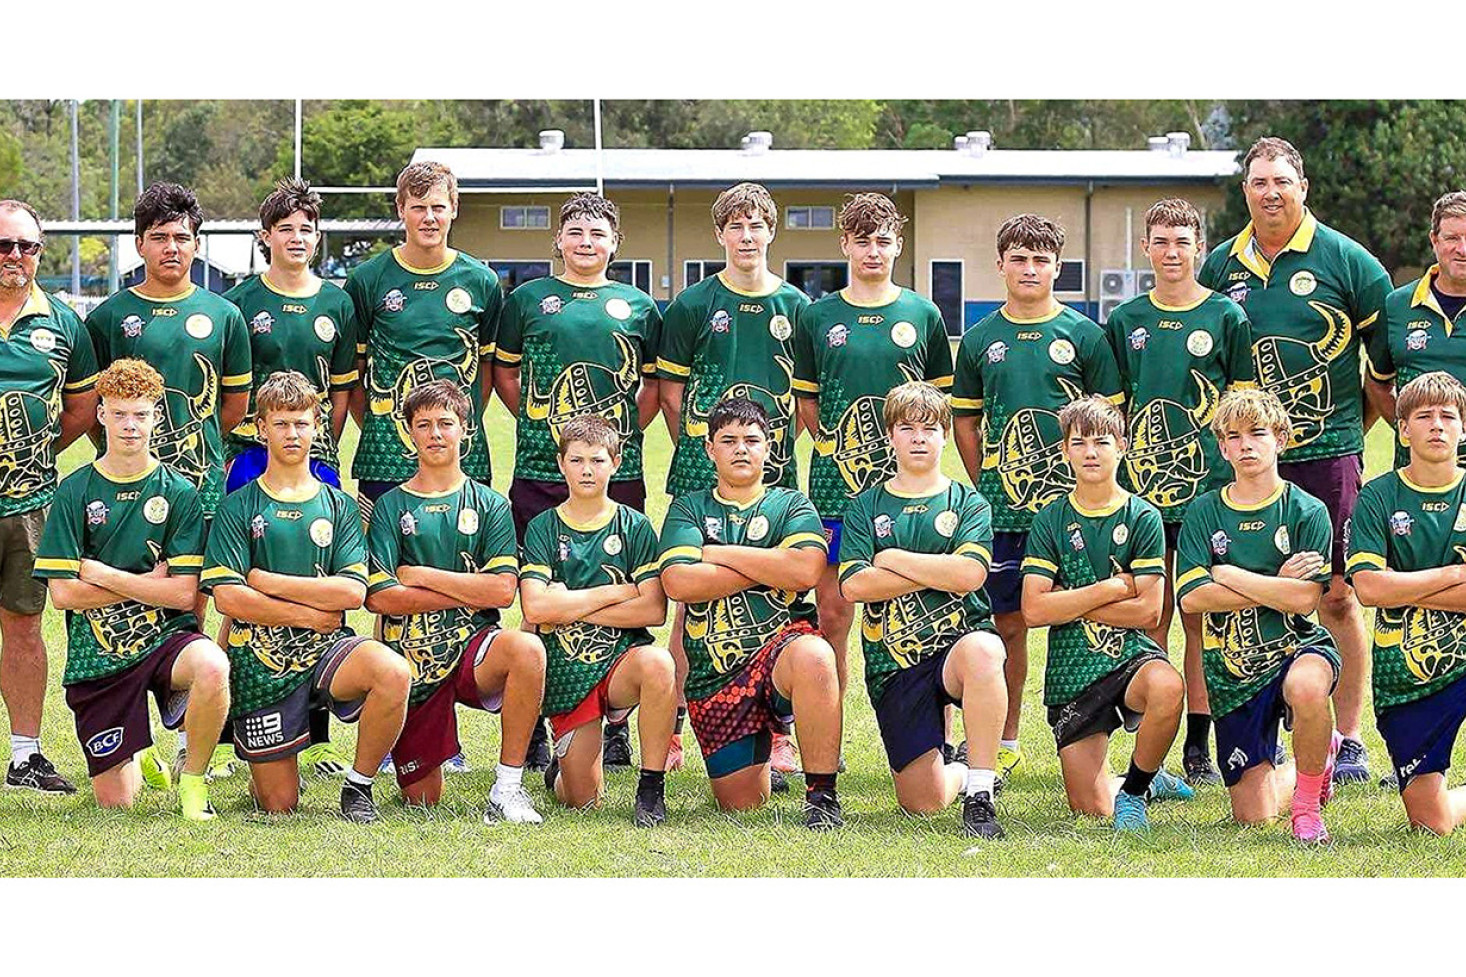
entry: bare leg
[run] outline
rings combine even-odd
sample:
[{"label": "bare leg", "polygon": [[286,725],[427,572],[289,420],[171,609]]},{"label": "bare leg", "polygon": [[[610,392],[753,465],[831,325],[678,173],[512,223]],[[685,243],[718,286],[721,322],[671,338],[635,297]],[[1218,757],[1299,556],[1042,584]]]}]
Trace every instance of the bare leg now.
[{"label": "bare leg", "polygon": [[9,715],[11,734],[39,738],[47,678],[47,665],[45,647],[42,636],[40,615],[23,615],[0,608],[0,693]]},{"label": "bare leg", "polygon": [[[837,566],[827,565],[818,585],[816,595],[820,628],[835,654],[838,684],[842,701],[848,685],[848,643],[855,611],[854,605],[846,601],[839,591]],[[799,737],[802,748],[804,737]]]},{"label": "bare leg", "polygon": [[714,797],[720,808],[727,810],[751,810],[762,806],[770,797],[770,764],[764,763],[747,767],[711,781]]},{"label": "bare leg", "polygon": [[251,792],[260,808],[269,813],[285,813],[293,811],[298,804],[300,779],[297,760],[294,755],[280,760],[250,763]]},{"label": "bare leg", "polygon": [[931,750],[909,763],[901,770],[892,772],[897,802],[905,812],[916,814],[927,814],[939,812],[951,804],[962,791],[966,776],[966,768],[958,763],[943,764],[941,750]]},{"label": "bare leg", "polygon": [[1005,672],[1007,689],[1007,708],[1001,739],[1013,740],[1018,738],[1022,708],[1022,698],[1028,670],[1027,629],[1020,610],[994,615],[994,622],[1004,645],[1006,656]]},{"label": "bare leg", "polygon": [[602,724],[598,718],[575,729],[565,755],[560,759],[559,772],[554,785],[555,796],[561,803],[574,808],[585,808],[599,805],[604,788],[602,761]]},{"label": "bare leg", "polygon": [[836,670],[835,654],[825,639],[811,635],[795,639],[780,655],[771,674],[776,691],[791,700],[806,773],[835,773],[838,767],[842,720],[842,701]]},{"label": "bare leg", "polygon": [[612,677],[608,690],[610,705],[617,710],[639,704],[640,711],[638,725],[642,768],[649,770],[664,770],[676,712],[675,667],[670,653],[650,645],[631,648]]},{"label": "bare leg", "polygon": [[1283,697],[1294,713],[1292,738],[1297,767],[1300,772],[1311,775],[1322,774],[1325,768],[1330,741],[1334,727],[1328,691],[1333,679],[1331,666],[1320,655],[1306,654],[1298,657],[1289,668],[1283,687]]},{"label": "bare leg", "polygon": [[184,718],[184,730],[188,738],[188,749],[183,768],[184,774],[205,775],[228,713],[230,704],[228,659],[220,648],[206,639],[192,641],[175,660],[170,677],[174,690],[189,690],[189,699]]},{"label": "bare leg", "polygon": [[99,806],[103,808],[132,808],[142,785],[141,771],[137,759],[134,757],[105,771],[92,779],[93,792]]},{"label": "bare leg", "polygon": [[1142,714],[1132,756],[1134,762],[1142,771],[1153,772],[1160,768],[1178,732],[1181,717],[1184,683],[1179,673],[1166,660],[1153,660],[1140,668],[1130,683],[1125,694],[1125,707]]},{"label": "bare leg", "polygon": [[685,606],[679,602],[675,607],[674,621],[670,635],[668,649],[673,659],[675,668],[675,686],[677,693],[677,706],[685,708],[686,704],[685,685],[689,670],[689,665],[684,644]]},{"label": "bare leg", "polygon": [[1319,622],[1332,634],[1342,660],[1340,678],[1333,694],[1338,728],[1343,736],[1357,740],[1360,736],[1365,690],[1370,686],[1371,664],[1370,649],[1360,606],[1351,589],[1345,584],[1341,575],[1335,573],[1318,609]]},{"label": "bare leg", "polygon": [[985,631],[967,634],[955,644],[944,665],[942,679],[944,687],[950,696],[961,699],[968,747],[968,767],[980,770],[991,770],[995,768],[1000,736],[1008,711],[1008,691],[1004,669],[1004,651],[1001,640]]},{"label": "bare leg", "polygon": [[1270,762],[1264,762],[1247,770],[1237,784],[1228,789],[1234,818],[1240,824],[1253,825],[1267,823],[1290,811],[1296,779],[1296,768],[1291,761],[1276,769]]},{"label": "bare leg", "polygon": [[444,782],[441,765],[433,768],[425,777],[401,788],[401,794],[405,804],[417,806],[432,806],[440,803]]},{"label": "bare leg", "polygon": [[357,726],[357,742],[353,765],[355,772],[366,777],[374,777],[382,761],[398,738],[404,724],[411,681],[411,673],[405,659],[377,641],[367,640],[351,651],[335,673],[328,692],[338,701],[349,702],[366,698]]},{"label": "bare leg", "polygon": [[1070,744],[1058,752],[1067,799],[1071,810],[1079,814],[1102,818],[1112,817],[1116,786],[1112,780],[1108,766],[1107,754],[1109,738],[1106,734],[1097,733]]},{"label": "bare leg", "polygon": [[1450,790],[1446,790],[1444,773],[1430,773],[1413,777],[1402,792],[1402,798],[1411,825],[1443,836],[1451,834],[1453,830],[1466,822],[1466,787],[1460,787]]},{"label": "bare leg", "polygon": [[509,767],[523,767],[533,727],[538,720],[543,697],[545,674],[545,650],[539,638],[529,632],[504,630],[493,638],[483,659],[474,669],[477,686],[486,698],[502,694],[500,762]]}]

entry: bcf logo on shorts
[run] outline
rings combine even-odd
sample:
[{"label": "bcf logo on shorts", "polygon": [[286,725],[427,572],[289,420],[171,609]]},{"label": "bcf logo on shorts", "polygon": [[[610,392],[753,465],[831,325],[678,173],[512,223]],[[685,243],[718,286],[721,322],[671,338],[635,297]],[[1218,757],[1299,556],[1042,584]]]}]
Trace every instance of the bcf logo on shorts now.
[{"label": "bcf logo on shorts", "polygon": [[283,743],[283,720],[280,712],[271,713],[247,717],[243,724],[243,734],[247,748],[252,752],[271,746]]},{"label": "bcf logo on shorts", "polygon": [[118,726],[103,731],[91,737],[85,744],[86,750],[92,757],[99,758],[108,756],[116,752],[122,745],[126,727]]}]

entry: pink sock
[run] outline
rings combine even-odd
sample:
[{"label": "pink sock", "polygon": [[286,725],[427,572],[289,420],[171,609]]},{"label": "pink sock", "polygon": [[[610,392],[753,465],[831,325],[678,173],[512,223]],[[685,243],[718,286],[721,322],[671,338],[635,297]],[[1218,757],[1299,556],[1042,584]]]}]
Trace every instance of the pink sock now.
[{"label": "pink sock", "polygon": [[1326,776],[1322,773],[1309,775],[1299,771],[1297,775],[1294,799],[1294,809],[1305,807],[1312,810],[1318,810]]}]

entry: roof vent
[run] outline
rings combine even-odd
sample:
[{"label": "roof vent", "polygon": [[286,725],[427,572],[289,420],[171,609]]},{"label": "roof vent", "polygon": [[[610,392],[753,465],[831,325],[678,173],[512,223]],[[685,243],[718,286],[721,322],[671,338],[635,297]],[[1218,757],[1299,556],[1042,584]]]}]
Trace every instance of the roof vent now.
[{"label": "roof vent", "polygon": [[1171,156],[1179,158],[1187,152],[1191,140],[1190,133],[1183,131],[1166,133],[1167,147]]},{"label": "roof vent", "polygon": [[751,131],[741,139],[741,146],[743,151],[751,155],[760,155],[771,149],[773,138],[772,133],[768,131]]},{"label": "roof vent", "polygon": [[556,153],[564,148],[565,135],[563,130],[555,129],[548,129],[539,131],[539,143],[540,151],[544,153]]},{"label": "roof vent", "polygon": [[974,157],[982,157],[993,145],[992,135],[990,131],[984,130],[974,130],[966,133],[963,149],[970,155]]},{"label": "roof vent", "polygon": [[1169,141],[1167,137],[1163,136],[1152,136],[1147,139],[1147,146],[1150,152],[1169,152]]}]

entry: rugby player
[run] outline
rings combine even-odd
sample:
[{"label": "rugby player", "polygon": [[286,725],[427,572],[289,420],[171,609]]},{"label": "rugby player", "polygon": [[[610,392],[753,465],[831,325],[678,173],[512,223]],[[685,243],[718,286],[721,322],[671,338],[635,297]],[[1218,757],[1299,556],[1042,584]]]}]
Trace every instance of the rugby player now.
[{"label": "rugby player", "polygon": [[[1174,567],[1176,541],[1187,504],[1203,492],[1229,482],[1231,471],[1221,458],[1209,424],[1221,395],[1234,386],[1253,384],[1252,341],[1246,314],[1234,301],[1197,283],[1194,272],[1205,242],[1204,224],[1196,208],[1186,200],[1171,198],[1158,201],[1145,213],[1143,246],[1156,276],[1155,288],[1118,306],[1105,323],[1128,403],[1128,449],[1124,452],[1122,483],[1159,509],[1164,523],[1166,572]],[[1182,614],[1187,707],[1183,770],[1191,784],[1216,784],[1222,781],[1210,752],[1210,717],[1201,665],[1201,624],[1198,615]],[[1167,650],[1174,609],[1174,584],[1166,575],[1161,618],[1149,635],[1162,651]]]},{"label": "rugby player", "polygon": [[[1062,449],[1076,481],[1073,490],[1048,504],[1032,521],[1023,565],[1022,613],[1029,627],[1049,627],[1043,699],[1056,741],[1070,810],[1096,817],[1112,817],[1118,831],[1142,831],[1148,828],[1147,799],[1190,798],[1193,791],[1161,766],[1178,731],[1184,690],[1182,679],[1148,632],[1161,615],[1165,549],[1161,515],[1153,504],[1119,486],[1117,472],[1127,445],[1123,415],[1108,399],[1092,396],[1066,405],[1059,413]],[[1110,735],[1122,726],[1137,736],[1124,780],[1111,780],[1107,760]]]},{"label": "rugby player", "polygon": [[298,753],[311,744],[309,710],[328,707],[342,722],[359,722],[355,757],[341,789],[340,810],[345,819],[365,824],[379,819],[372,794],[372,780],[402,727],[412,675],[405,661],[378,641],[357,637],[345,626],[344,613],[361,606],[367,587],[366,550],[358,507],[345,493],[316,479],[310,469],[310,451],[319,420],[321,395],[302,374],[282,370],[255,390],[256,421],[268,451],[266,470],[256,480],[224,498],[208,538],[200,584],[212,590],[220,612],[233,620],[228,646],[234,747],[249,765],[255,802],[266,812],[293,811],[299,799]]},{"label": "rugby player", "polygon": [[802,744],[806,790],[806,826],[822,831],[844,824],[836,790],[843,708],[833,650],[814,626],[815,612],[803,595],[816,585],[825,565],[826,543],[815,507],[796,490],[763,484],[770,423],[762,407],[743,397],[720,401],[709,414],[706,447],[718,475],[717,487],[688,493],[670,503],[660,539],[662,582],[669,598],[688,604],[685,641],[690,667],[686,688],[689,717],[707,765],[715,800],[725,809],[743,810],[761,806],[769,798],[771,734],[795,724]]},{"label": "rugby player", "polygon": [[1055,221],[1035,214],[1020,214],[1006,220],[997,232],[997,270],[1005,282],[1006,303],[965,332],[958,350],[956,377],[952,388],[955,441],[968,476],[993,506],[993,559],[986,587],[996,626],[1006,648],[1007,710],[997,761],[999,778],[1011,777],[1023,761],[1018,739],[1027,664],[1027,630],[1021,609],[1023,556],[1029,527],[1036,512],[1074,487],[1074,477],[1064,462],[1057,414],[1063,406],[1086,395],[1099,394],[1118,404],[1123,397],[1114,355],[1101,328],[1079,312],[1056,301],[1053,292],[1066,234]]},{"label": "rugby player", "polygon": [[500,610],[512,604],[517,590],[518,560],[509,506],[502,496],[463,473],[460,450],[472,416],[473,402],[451,380],[437,380],[415,387],[403,402],[404,418],[414,442],[417,470],[411,479],[380,497],[372,513],[368,542],[370,569],[366,609],[382,615],[381,638],[410,665],[412,683],[406,719],[393,750],[397,782],[406,803],[431,806],[441,800],[444,761],[460,752],[456,705],[502,713],[500,758],[484,819],[538,824],[542,822],[522,785],[524,756],[543,695],[545,652],[539,639],[526,632],[499,629]]},{"label": "rugby player", "polygon": [[[1178,599],[1184,612],[1203,613],[1203,661],[1209,701],[1215,720],[1217,749],[1235,820],[1248,825],[1268,821],[1290,806],[1293,836],[1306,844],[1330,840],[1320,812],[1333,793],[1332,774],[1341,738],[1333,727],[1330,696],[1339,677],[1340,659],[1329,632],[1307,616],[1314,612],[1332,575],[1330,515],[1322,502],[1279,475],[1278,455],[1293,433],[1292,422],[1275,393],[1262,389],[1241,389],[1225,394],[1211,423],[1223,456],[1234,470],[1235,482],[1192,501],[1183,520],[1176,566]],[[1278,763],[1278,721],[1292,730],[1296,763]]]},{"label": "rugby player", "polygon": [[4,437],[0,437],[0,643],[0,694],[9,716],[10,758],[4,785],[52,794],[73,794],[75,789],[42,752],[40,741],[47,672],[46,652],[40,624],[48,587],[32,577],[36,549],[57,482],[56,455],[96,423],[96,362],[92,341],[80,318],[67,306],[48,298],[35,279],[45,239],[37,212],[23,200],[0,200],[0,333],[6,337],[0,357],[0,414]]},{"label": "rugby player", "polygon": [[[883,420],[896,464],[895,476],[858,494],[845,511],[840,576],[843,596],[862,605],[862,630],[866,685],[892,772],[898,804],[909,813],[929,813],[944,809],[960,794],[964,795],[962,823],[967,836],[1003,838],[994,803],[998,741],[1007,707],[1002,643],[993,627],[982,588],[987,576],[991,544],[991,507],[977,490],[953,481],[941,473],[941,455],[953,421],[946,393],[923,381],[912,381],[890,390],[883,405]],[[944,762],[946,706],[962,706],[968,747],[966,764]]]},{"label": "rugby player", "polygon": [[[654,301],[638,288],[609,279],[607,271],[622,241],[616,204],[595,193],[572,196],[561,208],[553,248],[563,261],[563,275],[526,282],[512,293],[506,303],[493,370],[495,390],[516,420],[515,470],[509,493],[516,533],[521,542],[531,519],[568,499],[571,492],[558,468],[557,448],[564,425],[574,417],[592,412],[609,420],[624,442],[623,462],[609,486],[610,497],[639,512],[644,511],[646,494],[642,468],[642,431],[659,411],[655,361],[663,321]],[[625,722],[609,725],[605,761],[610,768],[626,768],[632,759]],[[550,761],[542,727],[538,725],[531,766],[540,770]]]},{"label": "rugby player", "polygon": [[[666,310],[657,365],[659,403],[675,448],[666,479],[666,492],[671,498],[713,485],[716,476],[704,447],[707,416],[714,404],[735,394],[753,398],[767,410],[772,425],[765,483],[790,488],[798,487],[798,468],[794,453],[797,425],[793,390],[794,328],[810,299],[769,270],[768,251],[777,231],[778,209],[767,189],[756,183],[740,183],[720,193],[711,207],[715,239],[724,251],[724,268],[679,292]],[[680,692],[687,675],[687,660],[682,644],[684,610],[678,605],[670,642]],[[777,778],[798,768],[789,737],[777,734],[770,762]],[[669,772],[682,768],[681,731],[686,710],[681,699],[667,767]]]},{"label": "rugby player", "polygon": [[1292,440],[1284,446],[1279,475],[1324,502],[1332,521],[1333,550],[1325,556],[1334,573],[1317,615],[1332,636],[1344,666],[1333,697],[1343,741],[1334,775],[1342,783],[1368,780],[1367,755],[1360,737],[1365,689],[1369,686],[1370,654],[1360,607],[1344,578],[1343,525],[1352,513],[1362,481],[1364,433],[1376,418],[1372,405],[1366,410],[1360,382],[1360,337],[1367,334],[1381,314],[1392,285],[1386,270],[1361,245],[1318,221],[1305,206],[1308,186],[1300,153],[1286,140],[1268,136],[1255,142],[1243,159],[1243,189],[1251,219],[1241,232],[1211,251],[1198,277],[1201,284],[1226,294],[1244,307],[1251,323],[1257,384],[1277,394],[1292,422]]},{"label": "rugby player", "polygon": [[675,669],[670,653],[655,646],[648,628],[664,624],[667,604],[659,581],[657,535],[645,515],[608,497],[608,485],[621,461],[620,434],[608,420],[590,413],[570,420],[563,429],[558,447],[559,467],[571,492],[569,500],[533,518],[526,532],[520,590],[524,619],[537,628],[546,649],[545,705],[555,737],[555,756],[544,775],[548,792],[568,806],[580,808],[598,804],[603,787],[601,719],[626,720],[631,710],[641,705],[639,728],[642,762],[632,818],[638,826],[652,827],[666,819],[664,792],[666,757],[676,713]]},{"label": "rugby player", "polygon": [[1408,465],[1366,483],[1350,523],[1347,574],[1362,604],[1377,608],[1373,644],[1373,697],[1377,726],[1384,737],[1410,824],[1445,836],[1466,821],[1466,787],[1445,788],[1451,753],[1466,713],[1466,657],[1459,652],[1466,634],[1466,481],[1458,453],[1466,410],[1466,389],[1451,375],[1438,371],[1421,374],[1402,387],[1395,405],[1400,439],[1408,446]]},{"label": "rugby player", "polygon": [[98,417],[106,437],[103,455],[69,475],[58,488],[36,558],[36,577],[47,581],[54,605],[67,611],[68,652],[63,683],[99,806],[131,807],[143,779],[136,755],[152,745],[147,695],[152,692],[166,728],[184,726],[191,738],[179,781],[179,799],[185,819],[213,819],[205,776],[229,707],[229,662],[218,646],[202,635],[194,611],[203,555],[203,524],[197,489],[185,478],[150,455],[150,442],[165,389],[158,371],[138,359],[118,359],[97,377]]}]

